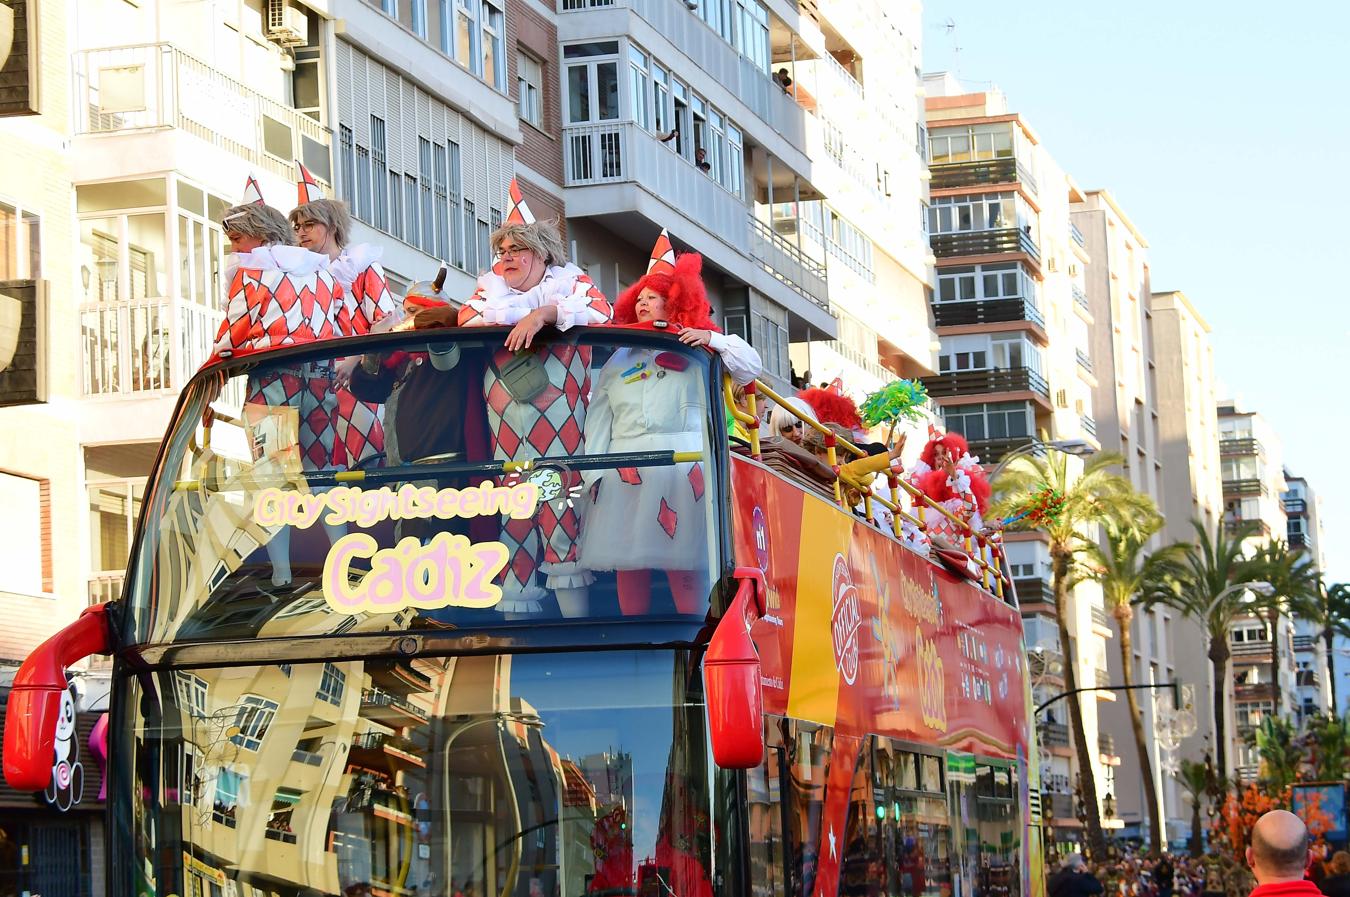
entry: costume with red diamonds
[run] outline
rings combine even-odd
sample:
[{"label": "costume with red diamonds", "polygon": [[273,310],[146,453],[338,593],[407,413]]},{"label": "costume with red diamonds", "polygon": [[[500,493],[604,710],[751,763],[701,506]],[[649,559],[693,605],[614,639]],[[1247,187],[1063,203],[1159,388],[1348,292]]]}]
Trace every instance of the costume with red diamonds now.
[{"label": "costume with red diamonds", "polygon": [[[965,438],[956,433],[943,434],[930,425],[929,440],[907,478],[911,484],[958,519],[978,530],[983,527],[982,513],[986,511],[991,492],[986,476],[978,458],[971,456]],[[936,536],[959,548],[966,535],[948,517],[929,507],[924,507],[922,517],[925,524],[926,534],[906,522],[904,529],[904,537],[915,549],[928,553],[930,537]],[[952,472],[948,472],[942,463],[941,454],[945,454],[951,460]]]},{"label": "costume with red diamonds", "polygon": [[[590,348],[563,345],[537,346],[515,353],[502,348],[495,352],[483,379],[493,456],[500,460],[562,458],[582,453],[587,396],[590,391]],[[544,502],[533,519],[503,518],[502,542],[511,550],[497,609],[511,613],[538,613],[547,590],[584,590],[591,578],[577,563],[577,541],[580,531],[579,515],[569,502],[561,508]],[[609,303],[590,279],[575,265],[553,258],[543,260],[546,266],[540,281],[532,289],[518,290],[508,284],[500,261],[478,279],[478,289],[460,311],[459,326],[515,325],[534,309],[556,307],[558,329],[607,323],[613,313]],[[522,228],[549,229],[551,225],[535,221],[514,178],[510,187],[512,207],[501,230],[494,234],[494,245],[500,245],[503,233]],[[513,396],[510,385],[515,371],[543,387],[531,395]],[[562,247],[554,231],[550,241]],[[537,581],[540,572],[546,577],[543,586]]]},{"label": "costume with red diamonds", "polygon": [[[587,476],[590,483],[599,482],[594,499],[587,509],[581,545],[582,566],[593,571],[616,571],[619,600],[625,614],[641,614],[649,608],[651,570],[665,570],[679,611],[696,613],[707,603],[707,507],[704,498],[711,485],[703,462],[664,466],[610,469]],[[703,451],[707,434],[708,401],[706,380],[682,352],[645,347],[619,348],[598,372],[587,415],[585,434],[588,454],[652,451]],[[652,255],[647,274],[616,301],[614,324],[658,329],[647,301],[638,298],[648,288],[663,298],[665,329],[674,334],[688,328],[710,332],[709,349],[718,353],[737,384],[749,383],[761,367],[760,355],[741,338],[720,333],[710,319],[710,309],[701,276],[702,257],[690,252],[675,258],[664,230]]]}]

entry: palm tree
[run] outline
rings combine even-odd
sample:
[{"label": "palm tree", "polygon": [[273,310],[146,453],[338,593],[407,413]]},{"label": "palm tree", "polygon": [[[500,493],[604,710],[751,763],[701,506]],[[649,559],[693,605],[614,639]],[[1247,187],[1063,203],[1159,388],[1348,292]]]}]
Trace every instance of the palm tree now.
[{"label": "palm tree", "polygon": [[1310,763],[1313,773],[1313,780],[1321,782],[1342,781],[1346,777],[1347,767],[1346,757],[1350,750],[1350,722],[1333,714],[1314,717],[1307,723],[1307,734],[1311,749]]},{"label": "palm tree", "polygon": [[1336,678],[1334,640],[1338,637],[1350,639],[1350,585],[1339,583],[1328,586],[1321,582],[1316,594],[1304,610],[1304,615],[1316,628],[1323,641],[1327,660],[1327,674],[1331,684],[1331,696],[1330,713],[1332,717],[1339,717],[1336,694]]},{"label": "palm tree", "polygon": [[1048,538],[1052,573],[1052,589],[1061,646],[1064,655],[1066,696],[1080,774],[1082,797],[1087,813],[1087,841],[1093,856],[1103,857],[1106,849],[1089,746],[1086,737],[1078,689],[1076,653],[1068,624],[1070,590],[1083,579],[1083,572],[1075,562],[1075,555],[1090,543],[1081,533],[1093,524],[1115,521],[1124,530],[1152,511],[1152,502],[1134,490],[1129,480],[1111,470],[1123,463],[1120,455],[1105,453],[1091,456],[1077,475],[1070,471],[1067,454],[1051,450],[1046,458],[1026,457],[1015,459],[993,485],[1000,495],[994,513],[1012,514],[1048,485],[1064,498],[1058,516],[1043,528]]},{"label": "palm tree", "polygon": [[1191,834],[1189,844],[1189,851],[1192,857],[1200,857],[1202,852],[1202,815],[1203,801],[1211,785],[1209,768],[1204,762],[1182,759],[1180,765],[1178,780],[1190,798],[1192,806]]},{"label": "palm tree", "polygon": [[1198,621],[1205,627],[1208,640],[1208,657],[1212,665],[1214,684],[1213,706],[1218,775],[1227,776],[1227,738],[1225,720],[1227,685],[1227,667],[1230,656],[1228,630],[1235,619],[1258,608],[1238,586],[1259,579],[1261,569],[1243,555],[1243,541],[1256,534],[1256,525],[1250,522],[1241,525],[1230,535],[1221,524],[1212,534],[1200,520],[1192,522],[1197,535],[1195,543],[1185,546],[1180,571],[1174,589],[1146,596],[1144,605],[1165,604]]},{"label": "palm tree", "polygon": [[1281,614],[1286,613],[1308,617],[1318,596],[1320,574],[1301,552],[1291,552],[1285,542],[1275,540],[1260,548],[1251,558],[1260,569],[1257,577],[1271,586],[1263,608],[1265,621],[1270,628],[1270,655],[1271,677],[1277,708],[1280,692],[1280,646],[1278,631]]},{"label": "palm tree", "polygon": [[1162,526],[1162,519],[1155,510],[1128,526],[1122,527],[1109,522],[1104,527],[1104,545],[1091,544],[1085,545],[1082,563],[1087,576],[1101,584],[1106,606],[1116,619],[1119,631],[1119,646],[1127,701],[1148,809],[1151,849],[1158,854],[1164,850],[1161,814],[1142,717],[1135,691],[1128,687],[1134,685],[1134,664],[1131,626],[1135,605],[1151,594],[1168,588],[1178,574],[1182,546],[1172,545],[1148,553],[1148,542]]},{"label": "palm tree", "polygon": [[1248,743],[1254,745],[1259,751],[1264,782],[1276,793],[1281,792],[1296,780],[1302,760],[1302,750],[1296,742],[1297,733],[1293,722],[1273,715],[1265,715],[1259,725],[1247,738]]}]

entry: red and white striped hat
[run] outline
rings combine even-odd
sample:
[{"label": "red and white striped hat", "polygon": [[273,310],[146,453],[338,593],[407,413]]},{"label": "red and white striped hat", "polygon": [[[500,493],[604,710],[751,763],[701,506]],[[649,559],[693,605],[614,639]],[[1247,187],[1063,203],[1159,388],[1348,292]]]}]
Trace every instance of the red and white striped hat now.
[{"label": "red and white striped hat", "polygon": [[297,183],[298,196],[296,205],[301,205],[326,198],[314,177],[298,159],[296,163],[299,176]]}]

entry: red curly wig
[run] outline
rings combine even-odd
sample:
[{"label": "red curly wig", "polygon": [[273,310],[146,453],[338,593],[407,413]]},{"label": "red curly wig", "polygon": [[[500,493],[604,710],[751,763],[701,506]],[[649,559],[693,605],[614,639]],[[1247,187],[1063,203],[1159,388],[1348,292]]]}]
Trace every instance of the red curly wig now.
[{"label": "red curly wig", "polygon": [[814,387],[798,392],[798,397],[805,401],[812,409],[818,422],[837,424],[849,430],[860,430],[864,428],[856,404],[846,396],[827,388]]},{"label": "red curly wig", "polygon": [[[955,463],[969,453],[968,443],[960,433],[949,432],[939,439],[930,440],[925,446],[920,456],[920,460],[934,469],[920,476],[917,485],[930,498],[939,503],[955,496],[947,485],[946,471],[936,469],[935,460],[937,445],[944,445]],[[986,510],[991,496],[991,488],[981,466],[966,469],[971,481],[971,490],[976,500],[977,506],[982,515]]]},{"label": "red curly wig", "polygon": [[653,273],[645,275],[622,293],[614,305],[612,324],[622,326],[644,326],[638,323],[636,308],[638,296],[645,289],[649,288],[664,297],[667,323],[673,331],[685,327],[721,332],[711,319],[711,308],[701,274],[703,259],[698,253],[687,252],[677,256],[673,274]]}]

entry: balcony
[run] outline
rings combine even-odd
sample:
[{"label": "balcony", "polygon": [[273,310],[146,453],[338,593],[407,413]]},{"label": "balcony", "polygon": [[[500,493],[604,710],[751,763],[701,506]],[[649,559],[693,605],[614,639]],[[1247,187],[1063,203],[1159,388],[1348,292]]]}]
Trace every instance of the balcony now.
[{"label": "balcony", "polygon": [[179,391],[208,357],[221,319],[221,313],[196,303],[164,298],[150,298],[136,301],[85,304],[81,306],[82,390],[86,396],[126,395]]},{"label": "balcony", "polygon": [[1086,242],[1085,237],[1081,230],[1071,221],[1069,227],[1071,240],[1081,248],[1086,248]]},{"label": "balcony", "polygon": [[1257,684],[1239,684],[1234,687],[1234,702],[1247,701],[1268,701],[1273,702],[1276,698],[1274,686],[1270,683],[1261,683]]},{"label": "balcony", "polygon": [[75,55],[76,129],[78,134],[107,134],[166,128],[177,129],[248,162],[251,166],[289,179],[294,177],[294,161],[302,160],[327,192],[326,174],[331,171],[331,136],[327,128],[307,115],[256,92],[166,42],[83,51]]},{"label": "balcony", "polygon": [[1224,478],[1222,482],[1222,490],[1225,495],[1250,496],[1263,495],[1267,493],[1267,488],[1264,482],[1256,478],[1230,479]]},{"label": "balcony", "polygon": [[1069,725],[1060,723],[1042,722],[1038,727],[1041,737],[1041,743],[1047,747],[1069,747]]},{"label": "balcony", "polygon": [[1094,680],[1097,687],[1101,688],[1108,687],[1112,685],[1111,677],[1108,670],[1098,667],[1095,671]]},{"label": "balcony", "polygon": [[929,166],[932,177],[930,188],[935,190],[1009,184],[1023,182],[1033,194],[1037,188],[1036,182],[1028,169],[1012,157],[998,159],[971,161]]},{"label": "balcony", "polygon": [[121,572],[103,573],[92,576],[88,579],[88,586],[87,590],[89,606],[115,601],[121,598],[124,584],[125,574]]},{"label": "balcony", "polygon": [[1025,298],[1008,298],[1010,299],[936,302],[932,305],[936,327],[943,327],[1025,321],[1041,328],[1045,326],[1044,316],[1034,302]]},{"label": "balcony", "polygon": [[1092,416],[1082,415],[1080,418],[1080,422],[1084,430],[1087,434],[1095,439],[1097,435],[1097,430],[1095,420]]},{"label": "balcony", "polygon": [[1093,364],[1090,355],[1082,349],[1075,349],[1075,357],[1077,364],[1087,372],[1092,374],[1093,368]]},{"label": "balcony", "polygon": [[[1075,820],[1075,800],[1072,793],[1044,792],[1042,798],[1043,814],[1052,819],[1063,820]],[[1043,812],[1048,808],[1048,813]]]},{"label": "balcony", "polygon": [[1064,654],[1057,648],[1036,648],[1029,649],[1027,656],[1029,672],[1034,683],[1044,679],[1063,681]]},{"label": "balcony", "polygon": [[1090,609],[1091,620],[1093,624],[1105,629],[1111,629],[1111,617],[1103,607],[1092,605]]},{"label": "balcony", "polygon": [[1090,306],[1087,294],[1082,288],[1075,284],[1071,286],[1071,292],[1073,300],[1077,306],[1081,307],[1084,311],[1090,311]]},{"label": "balcony", "polygon": [[1307,503],[1305,499],[1300,497],[1285,497],[1283,500],[1283,507],[1287,515],[1302,515],[1307,513]]},{"label": "balcony", "polygon": [[1320,646],[1321,642],[1319,637],[1311,635],[1295,635],[1293,639],[1293,649],[1296,651],[1310,651],[1315,650]]},{"label": "balcony", "polygon": [[1230,655],[1234,660],[1255,658],[1262,661],[1270,657],[1270,640],[1259,640],[1257,641],[1246,641],[1235,643],[1230,643]]},{"label": "balcony", "polygon": [[930,236],[930,244],[935,256],[940,259],[1012,253],[1022,253],[1039,263],[1039,250],[1029,234],[1023,229],[1014,227],[988,230],[935,234]]},{"label": "balcony", "polygon": [[[988,469],[992,465],[996,464],[1013,451],[1032,442],[1033,438],[1029,436],[1017,436],[1013,437],[967,438],[971,453],[979,457],[983,465]],[[1019,601],[1027,601],[1021,595],[1019,582]]]},{"label": "balcony", "polygon": [[1287,542],[1290,548],[1306,548],[1310,546],[1310,541],[1306,533],[1299,532],[1286,532]]},{"label": "balcony", "polygon": [[405,727],[411,725],[424,725],[428,722],[427,711],[418,707],[402,697],[378,688],[370,688],[362,690],[361,715],[395,727]]},{"label": "balcony", "polygon": [[[677,51],[686,54],[697,67],[722,86],[797,151],[806,152],[805,110],[762,70],[714,31],[682,0],[559,0],[557,10],[568,15],[558,22],[561,41],[635,32],[624,23],[615,22],[612,11],[627,9],[648,23],[660,35],[665,37]],[[582,17],[588,13],[599,16],[591,28]],[[740,124],[753,132],[752,122],[741,120]],[[648,46],[648,50],[662,56],[657,47]],[[665,59],[666,64],[676,65],[677,59]],[[735,118],[740,118],[733,109],[725,109]],[[710,97],[717,106],[722,104]]]},{"label": "balcony", "polygon": [[366,671],[370,675],[372,684],[392,693],[404,694],[426,692],[432,690],[432,682],[428,677],[405,662],[397,662],[392,664],[382,665],[369,664]]},{"label": "balcony", "polygon": [[1224,438],[1219,440],[1220,456],[1243,455],[1260,455],[1260,445],[1255,438],[1245,437],[1247,438]]},{"label": "balcony", "polygon": [[934,397],[971,396],[990,393],[1031,391],[1049,400],[1048,384],[1041,374],[1028,368],[1012,368],[962,371],[923,378],[923,382],[929,394]]},{"label": "balcony", "polygon": [[[1040,577],[1014,578],[1014,586],[1019,604],[1040,603],[1052,604],[1054,599],[1049,581]],[[987,458],[980,451],[979,456],[984,464],[996,463]],[[975,443],[971,443],[973,453]]]},{"label": "balcony", "polygon": [[701,228],[710,239],[689,241],[712,262],[773,297],[830,337],[838,328],[830,312],[824,267],[754,218],[744,201],[633,121],[606,124],[564,127],[564,185],[569,188],[568,209],[571,216],[611,218],[605,225],[618,234],[641,227],[634,215],[677,231],[679,224],[671,217],[683,215],[688,223],[683,232]]},{"label": "balcony", "polygon": [[1298,670],[1296,674],[1296,685],[1300,687],[1320,688],[1320,677],[1316,670],[1306,669],[1304,670]]},{"label": "balcony", "polygon": [[1230,535],[1234,535],[1244,528],[1252,530],[1252,534],[1267,537],[1272,533],[1269,524],[1262,520],[1256,519],[1252,520],[1239,518],[1225,518],[1223,522],[1225,532]]},{"label": "balcony", "polygon": [[1113,736],[1108,733],[1102,732],[1098,734],[1098,747],[1100,753],[1109,756],[1116,756],[1114,740]]}]

